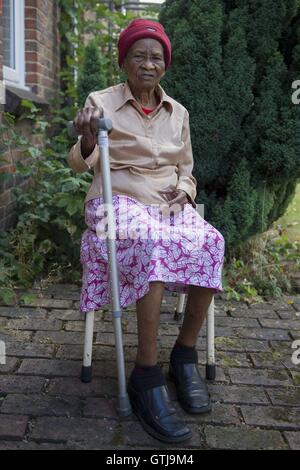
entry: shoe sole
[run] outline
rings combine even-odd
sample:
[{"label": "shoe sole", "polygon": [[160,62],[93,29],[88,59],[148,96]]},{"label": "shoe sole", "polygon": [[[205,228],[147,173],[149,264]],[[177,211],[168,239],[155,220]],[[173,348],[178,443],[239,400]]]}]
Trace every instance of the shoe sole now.
[{"label": "shoe sole", "polygon": [[[176,390],[177,398],[179,402],[182,407],[187,413],[194,414],[201,414],[209,412],[213,409],[212,408],[211,404],[208,405],[200,408],[188,407],[181,399]],[[175,377],[171,374],[169,372],[169,377],[171,381],[175,384],[175,389],[176,387],[176,381]]]}]

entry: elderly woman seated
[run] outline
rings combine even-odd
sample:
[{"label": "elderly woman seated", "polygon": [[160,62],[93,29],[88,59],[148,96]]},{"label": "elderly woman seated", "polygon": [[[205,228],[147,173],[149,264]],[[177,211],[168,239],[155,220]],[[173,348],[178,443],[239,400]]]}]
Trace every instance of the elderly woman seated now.
[{"label": "elderly woman seated", "polygon": [[77,113],[74,124],[81,137],[71,150],[68,161],[73,170],[80,173],[93,168],[94,178],[85,200],[85,219],[87,226],[81,241],[81,261],[83,273],[80,307],[81,313],[96,310],[111,302],[109,284],[109,269],[105,233],[105,214],[102,193],[96,121],[100,116],[111,117],[114,127],[109,136],[111,177],[117,236],[116,243],[119,268],[121,306],[125,307],[136,301],[138,339],[136,361],[128,383],[128,393],[133,410],[148,433],[165,442],[181,442],[191,437],[191,432],[170,401],[166,380],[158,364],[157,341],[162,299],[165,290],[188,294],[184,319],[179,335],[170,355],[169,375],[175,384],[179,402],[187,413],[201,413],[210,411],[211,405],[206,385],[199,372],[196,345],[198,335],[214,293],[222,292],[222,269],[224,253],[224,237],[200,216],[195,208],[196,181],[192,173],[193,163],[188,111],[182,105],[166,94],[159,84],[171,62],[171,44],[161,24],[149,20],[135,19],[121,34],[118,41],[119,65],[126,74],[128,81],[90,94],[83,108]]}]

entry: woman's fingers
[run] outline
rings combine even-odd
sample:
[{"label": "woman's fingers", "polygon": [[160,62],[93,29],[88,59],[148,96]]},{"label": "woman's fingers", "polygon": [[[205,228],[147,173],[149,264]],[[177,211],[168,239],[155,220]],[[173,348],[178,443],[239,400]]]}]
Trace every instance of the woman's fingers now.
[{"label": "woman's fingers", "polygon": [[98,133],[98,120],[100,117],[100,110],[97,108],[89,108],[91,111],[90,122],[90,126],[91,132],[95,135],[99,134]]},{"label": "woman's fingers", "polygon": [[101,116],[100,110],[95,107],[86,107],[79,110],[74,120],[74,126],[79,135],[94,136],[98,133],[97,121]]},{"label": "woman's fingers", "polygon": [[183,208],[185,204],[189,202],[186,194],[185,191],[181,190],[162,190],[159,192],[165,194],[168,200],[169,207],[173,205],[178,204]]}]

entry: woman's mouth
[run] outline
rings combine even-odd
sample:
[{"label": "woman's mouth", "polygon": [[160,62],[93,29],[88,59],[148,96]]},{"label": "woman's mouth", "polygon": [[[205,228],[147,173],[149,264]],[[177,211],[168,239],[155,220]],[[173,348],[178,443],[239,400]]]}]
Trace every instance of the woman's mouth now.
[{"label": "woman's mouth", "polygon": [[154,78],[154,75],[152,74],[143,73],[145,74],[141,74],[141,77],[144,79],[150,80]]}]

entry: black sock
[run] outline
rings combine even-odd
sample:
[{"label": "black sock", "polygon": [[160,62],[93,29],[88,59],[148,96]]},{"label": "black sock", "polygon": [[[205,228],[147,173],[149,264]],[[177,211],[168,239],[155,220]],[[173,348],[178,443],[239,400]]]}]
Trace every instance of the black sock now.
[{"label": "black sock", "polygon": [[170,361],[172,365],[173,365],[180,363],[198,363],[198,356],[196,348],[187,346],[181,344],[176,341],[170,356]]},{"label": "black sock", "polygon": [[143,391],[148,390],[155,387],[166,385],[166,381],[164,376],[159,366],[157,364],[153,366],[142,366],[136,365],[133,371],[132,371],[130,379],[133,386],[137,391]]}]

